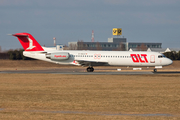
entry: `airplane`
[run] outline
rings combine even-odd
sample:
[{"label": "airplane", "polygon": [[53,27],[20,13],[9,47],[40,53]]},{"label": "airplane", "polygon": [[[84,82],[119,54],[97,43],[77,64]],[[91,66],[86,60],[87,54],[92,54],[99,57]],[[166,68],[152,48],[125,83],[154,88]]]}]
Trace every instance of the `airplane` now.
[{"label": "airplane", "polygon": [[162,66],[164,66],[169,65],[173,63],[170,59],[166,57],[162,54],[157,52],[137,51],[99,51],[79,50],[57,50],[50,48],[41,46],[30,33],[17,33],[15,34],[10,34],[13,36],[17,37],[19,41],[23,47],[25,51],[23,53],[24,56],[53,63],[66,65],[70,65],[87,66],[87,72],[93,72],[94,70],[94,66],[121,66],[136,67],[134,66],[141,67],[155,67],[154,72],[158,72],[156,68],[162,68]]}]

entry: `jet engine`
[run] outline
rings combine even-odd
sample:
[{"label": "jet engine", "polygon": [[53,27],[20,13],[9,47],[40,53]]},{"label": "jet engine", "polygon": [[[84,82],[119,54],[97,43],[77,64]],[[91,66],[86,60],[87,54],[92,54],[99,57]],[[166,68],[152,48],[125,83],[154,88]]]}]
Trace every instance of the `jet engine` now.
[{"label": "jet engine", "polygon": [[69,53],[67,52],[59,52],[57,53],[48,53],[46,54],[46,58],[53,60],[65,60],[69,59]]}]

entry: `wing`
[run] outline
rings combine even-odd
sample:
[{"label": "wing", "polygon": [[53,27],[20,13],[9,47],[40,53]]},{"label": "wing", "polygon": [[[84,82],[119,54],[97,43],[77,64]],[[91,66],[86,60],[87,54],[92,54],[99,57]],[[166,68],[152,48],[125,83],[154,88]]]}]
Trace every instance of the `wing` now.
[{"label": "wing", "polygon": [[76,60],[78,63],[79,64],[82,66],[104,66],[109,65],[107,61],[95,61],[81,60]]}]

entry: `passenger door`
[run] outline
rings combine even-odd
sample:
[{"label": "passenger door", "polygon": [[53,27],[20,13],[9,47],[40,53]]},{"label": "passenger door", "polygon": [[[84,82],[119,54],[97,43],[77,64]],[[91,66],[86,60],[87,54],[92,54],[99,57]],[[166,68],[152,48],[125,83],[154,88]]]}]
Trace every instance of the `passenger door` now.
[{"label": "passenger door", "polygon": [[155,63],[155,55],[151,55],[150,58],[150,63]]}]

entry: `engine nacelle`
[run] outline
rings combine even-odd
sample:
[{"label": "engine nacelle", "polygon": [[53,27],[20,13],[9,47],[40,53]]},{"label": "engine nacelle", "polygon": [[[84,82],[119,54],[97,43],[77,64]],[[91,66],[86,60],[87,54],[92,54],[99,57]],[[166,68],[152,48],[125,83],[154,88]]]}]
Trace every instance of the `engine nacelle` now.
[{"label": "engine nacelle", "polygon": [[46,58],[53,60],[65,60],[69,59],[69,53],[65,52],[59,52],[57,53],[48,53],[46,54]]}]

